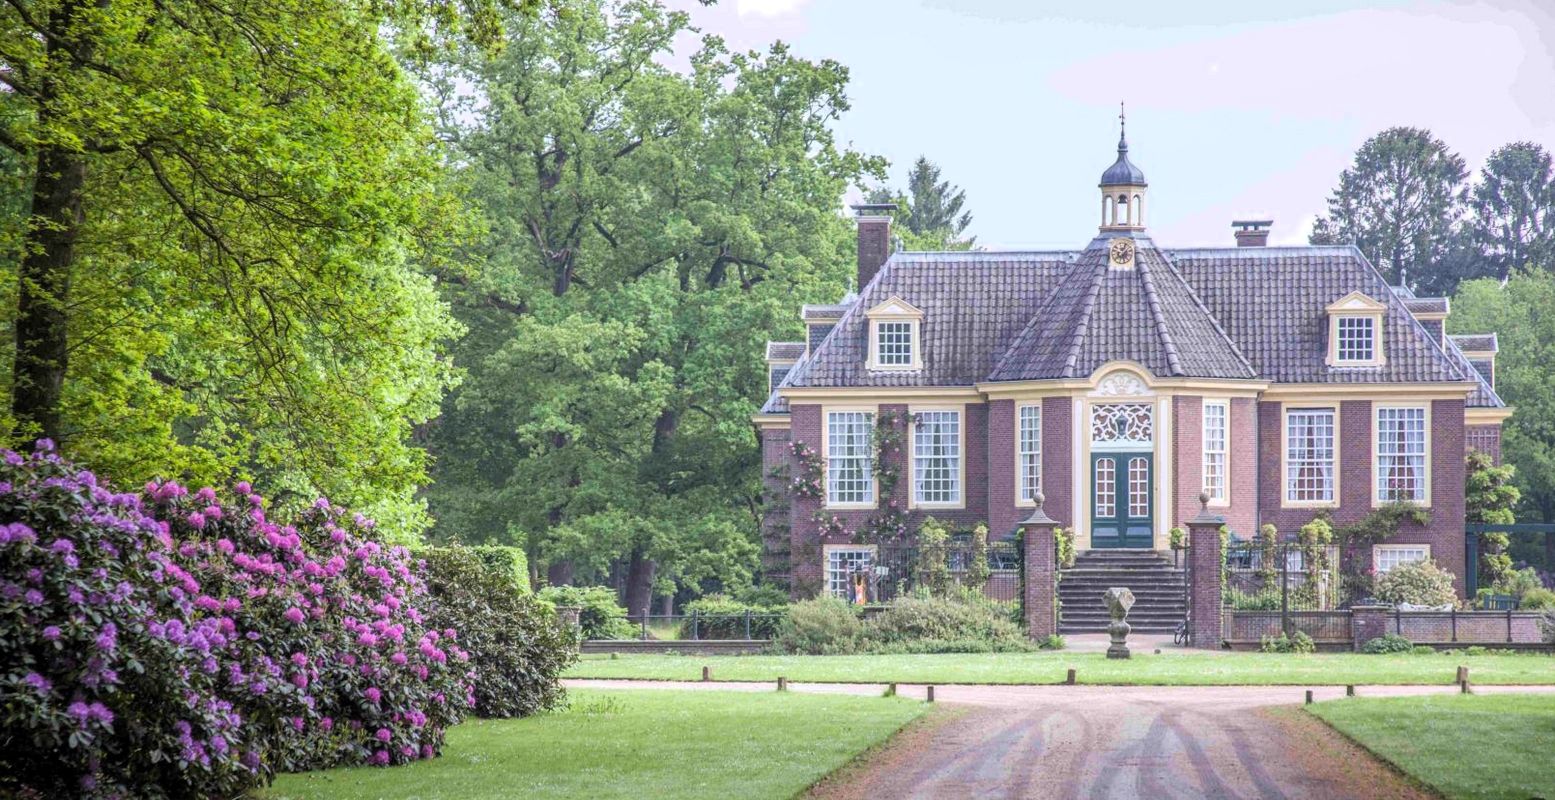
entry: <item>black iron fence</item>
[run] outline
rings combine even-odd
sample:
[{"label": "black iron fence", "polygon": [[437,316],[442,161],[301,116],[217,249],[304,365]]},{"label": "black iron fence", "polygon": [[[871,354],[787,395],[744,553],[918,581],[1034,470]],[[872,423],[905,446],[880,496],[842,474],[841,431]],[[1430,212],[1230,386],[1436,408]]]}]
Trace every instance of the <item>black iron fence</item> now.
[{"label": "black iron fence", "polygon": [[945,545],[924,547],[916,544],[879,544],[868,576],[868,598],[871,603],[886,603],[922,590],[940,594],[954,586],[976,589],[991,599],[1010,602],[1019,601],[1022,584],[1022,550],[1014,541],[1000,541],[979,545],[968,542],[950,542]]},{"label": "black iron fence", "polygon": [[694,611],[688,614],[662,615],[658,614],[628,615],[627,619],[636,630],[636,638],[642,640],[767,640],[772,638],[788,614],[780,612],[748,612],[729,614],[707,614]]},{"label": "black iron fence", "polygon": [[1340,570],[1340,550],[1334,545],[1304,545],[1299,542],[1232,539],[1224,549],[1222,600],[1234,628],[1227,637],[1242,640],[1303,632],[1318,642],[1348,640],[1351,635],[1351,619],[1347,610],[1360,593],[1355,583]]}]

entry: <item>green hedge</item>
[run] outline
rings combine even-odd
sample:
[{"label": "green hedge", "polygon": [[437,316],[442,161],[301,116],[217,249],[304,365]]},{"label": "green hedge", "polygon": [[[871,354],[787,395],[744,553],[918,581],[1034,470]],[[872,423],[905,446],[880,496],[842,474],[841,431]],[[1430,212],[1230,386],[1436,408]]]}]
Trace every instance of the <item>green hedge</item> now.
[{"label": "green hedge", "polygon": [[572,606],[580,608],[579,622],[582,636],[585,640],[600,639],[628,639],[637,638],[639,630],[626,619],[626,610],[619,604],[615,591],[608,587],[548,586],[536,593],[537,598],[553,607],[560,606]]},{"label": "green hedge", "polygon": [[527,592],[514,589],[511,561],[498,560],[495,566],[479,549],[455,545],[425,549],[419,554],[427,565],[427,587],[435,602],[431,615],[433,627],[457,629],[459,645],[469,653],[469,666],[474,675],[474,710],[477,715],[490,718],[525,716],[555,707],[564,696],[558,675],[576,659],[572,632],[559,625],[553,610]]},{"label": "green hedge", "polygon": [[467,548],[487,567],[509,578],[521,594],[531,594],[526,552],[521,548],[508,545],[488,545],[471,546]]}]

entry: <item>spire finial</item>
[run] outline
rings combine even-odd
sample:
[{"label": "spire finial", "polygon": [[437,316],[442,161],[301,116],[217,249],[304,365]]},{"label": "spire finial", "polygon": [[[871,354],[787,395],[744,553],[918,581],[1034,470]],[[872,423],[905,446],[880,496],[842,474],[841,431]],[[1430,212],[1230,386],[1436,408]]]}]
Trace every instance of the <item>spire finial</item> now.
[{"label": "spire finial", "polygon": [[1120,130],[1119,151],[1124,153],[1127,149],[1126,136],[1126,111],[1124,101],[1120,101],[1120,112],[1119,116],[1120,122]]}]

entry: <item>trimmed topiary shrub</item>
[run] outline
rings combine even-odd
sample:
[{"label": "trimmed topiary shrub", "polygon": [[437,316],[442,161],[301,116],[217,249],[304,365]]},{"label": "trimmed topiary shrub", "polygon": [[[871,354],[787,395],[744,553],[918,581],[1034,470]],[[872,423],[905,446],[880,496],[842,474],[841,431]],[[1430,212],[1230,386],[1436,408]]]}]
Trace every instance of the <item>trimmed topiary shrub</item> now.
[{"label": "trimmed topiary shrub", "polygon": [[1517,606],[1521,610],[1534,610],[1555,609],[1555,591],[1543,588],[1530,589],[1523,594]]},{"label": "trimmed topiary shrub", "polygon": [[1409,604],[1430,606],[1455,605],[1457,598],[1453,586],[1454,576],[1429,559],[1397,565],[1376,579],[1375,595],[1378,599],[1391,604]]},{"label": "trimmed topiary shrub", "polygon": [[461,646],[469,653],[474,685],[474,713],[487,718],[522,717],[553,708],[565,698],[558,675],[576,659],[572,630],[563,630],[552,609],[514,587],[510,565],[493,566],[474,548],[456,546],[429,548],[420,553],[426,566],[428,587],[433,601],[429,615],[435,627],[459,630]]},{"label": "trimmed topiary shrub", "polygon": [[792,604],[774,639],[773,648],[787,653],[816,655],[847,654],[857,652],[864,627],[856,608],[838,598],[824,596]]},{"label": "trimmed topiary shrub", "polygon": [[[747,624],[746,613],[750,613],[749,626],[749,639],[771,639],[775,637],[781,625],[787,606],[771,607],[742,602],[720,594],[713,594],[686,603],[681,612],[688,617],[680,622],[679,636],[683,639],[692,638],[694,624],[697,636],[704,638],[731,639],[746,638]],[[695,622],[691,617],[695,613]]]},{"label": "trimmed topiary shrub", "polygon": [[1415,646],[1408,638],[1395,634],[1387,634],[1371,639],[1363,644],[1361,652],[1368,654],[1387,654],[1408,653],[1413,651]]},{"label": "trimmed topiary shrub", "polygon": [[619,603],[615,591],[608,587],[548,586],[536,593],[537,598],[553,607],[571,606],[580,608],[579,624],[582,638],[586,640],[601,639],[636,639],[640,632],[626,617],[626,610]]}]

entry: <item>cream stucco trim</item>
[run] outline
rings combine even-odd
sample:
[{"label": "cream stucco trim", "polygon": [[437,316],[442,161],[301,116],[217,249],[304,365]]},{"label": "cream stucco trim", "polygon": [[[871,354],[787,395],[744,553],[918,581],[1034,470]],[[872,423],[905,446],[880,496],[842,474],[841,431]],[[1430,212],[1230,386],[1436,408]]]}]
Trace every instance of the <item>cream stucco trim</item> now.
[{"label": "cream stucco trim", "polygon": [[1499,425],[1512,416],[1515,411],[1511,406],[1502,408],[1467,408],[1464,413],[1465,419],[1465,425]]},{"label": "cream stucco trim", "polygon": [[1232,402],[1227,398],[1215,398],[1205,397],[1201,405],[1201,450],[1200,454],[1201,466],[1201,480],[1207,454],[1204,445],[1208,438],[1207,417],[1204,408],[1213,405],[1223,408],[1225,425],[1224,436],[1224,498],[1210,498],[1208,506],[1218,508],[1229,508],[1231,504],[1233,472],[1231,468],[1231,454],[1233,449],[1232,434],[1233,427],[1231,416]]},{"label": "cream stucco trim", "polygon": [[[1333,509],[1339,507],[1342,497],[1342,480],[1343,440],[1341,407],[1339,402],[1289,402],[1281,404],[1279,417],[1280,431],[1280,484],[1279,489],[1280,509]],[[1334,415],[1334,462],[1333,499],[1328,501],[1298,501],[1289,499],[1289,473],[1288,412],[1292,409],[1331,409]]]},{"label": "cream stucco trim", "polygon": [[1422,403],[1391,403],[1373,403],[1370,414],[1371,454],[1370,476],[1372,508],[1377,508],[1392,502],[1382,498],[1379,491],[1380,473],[1380,453],[1379,424],[1380,410],[1386,408],[1401,408],[1424,409],[1424,499],[1407,501],[1414,505],[1424,508],[1430,508],[1432,503],[1432,463],[1433,451],[1432,404],[1428,402]]},{"label": "cream stucco trim", "polygon": [[1477,386],[1476,382],[1460,381],[1413,383],[1296,383],[1271,385],[1262,395],[1261,400],[1291,403],[1308,403],[1319,404],[1344,400],[1390,400],[1453,399],[1466,398]]},{"label": "cream stucco trim", "polygon": [[761,430],[787,430],[791,428],[791,417],[786,414],[756,414],[751,417],[753,423]]},{"label": "cream stucco trim", "polygon": [[[870,371],[890,372],[919,371],[923,369],[921,328],[924,315],[921,310],[893,295],[886,300],[865,312],[868,323],[868,344],[867,367]],[[909,323],[910,363],[905,365],[891,364],[882,364],[879,359],[878,346],[878,327],[881,322],[904,322]]]},{"label": "cream stucco trim", "polygon": [[879,408],[872,405],[823,405],[821,409],[820,456],[822,460],[822,509],[827,510],[872,510],[878,508],[880,501],[879,482],[873,466],[874,455],[871,451],[871,469],[869,475],[872,501],[865,503],[832,503],[829,494],[829,477],[827,473],[829,466],[829,414],[837,412],[866,412],[871,414],[871,450],[874,424],[878,421]]},{"label": "cream stucco trim", "polygon": [[[1326,307],[1328,319],[1328,341],[1325,362],[1328,366],[1344,368],[1350,367],[1359,368],[1380,367],[1386,364],[1383,329],[1386,306],[1361,292],[1357,291],[1348,294]],[[1368,318],[1372,320],[1372,358],[1367,360],[1340,360],[1338,354],[1338,337],[1339,319],[1348,318]]]},{"label": "cream stucco trim", "polygon": [[[908,508],[912,510],[961,510],[966,508],[967,492],[967,417],[964,405],[910,405],[906,436],[907,462]],[[917,458],[915,444],[916,414],[935,411],[956,413],[958,418],[958,500],[951,502],[919,502],[916,498],[916,483],[915,476]]]}]

